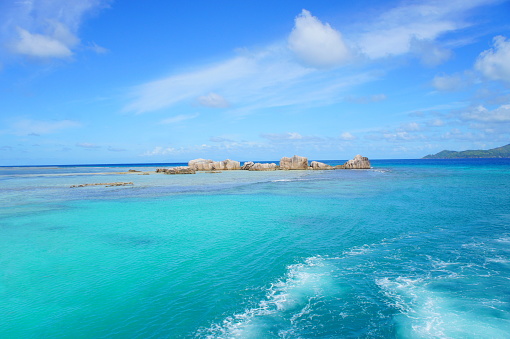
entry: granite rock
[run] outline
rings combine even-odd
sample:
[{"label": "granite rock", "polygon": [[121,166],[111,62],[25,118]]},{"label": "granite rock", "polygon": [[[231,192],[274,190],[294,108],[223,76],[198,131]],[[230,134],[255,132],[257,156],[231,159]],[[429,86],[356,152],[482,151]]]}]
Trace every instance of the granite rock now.
[{"label": "granite rock", "polygon": [[250,162],[245,162],[241,168],[241,170],[249,170],[254,164],[254,162],[248,161]]},{"label": "granite rock", "polygon": [[278,166],[274,163],[255,163],[247,170],[252,171],[273,171],[278,169]]},{"label": "granite rock", "polygon": [[312,161],[310,166],[312,170],[330,170],[334,169],[333,167],[324,163],[315,161]]},{"label": "granite rock", "polygon": [[195,170],[187,166],[178,166],[180,167],[175,167],[166,169],[162,172],[165,174],[195,174],[196,172]]},{"label": "granite rock", "polygon": [[208,159],[202,159],[200,158],[189,161],[188,166],[196,171],[203,171],[226,170],[241,170],[240,162],[227,159],[223,161],[215,161]]},{"label": "granite rock", "polygon": [[281,158],[280,163],[280,169],[285,170],[306,170],[309,168],[308,163],[308,158],[295,155],[292,158],[286,157]]},{"label": "granite rock", "polygon": [[370,169],[371,165],[369,159],[358,154],[352,160],[348,160],[344,165],[335,166],[335,168],[340,169]]}]

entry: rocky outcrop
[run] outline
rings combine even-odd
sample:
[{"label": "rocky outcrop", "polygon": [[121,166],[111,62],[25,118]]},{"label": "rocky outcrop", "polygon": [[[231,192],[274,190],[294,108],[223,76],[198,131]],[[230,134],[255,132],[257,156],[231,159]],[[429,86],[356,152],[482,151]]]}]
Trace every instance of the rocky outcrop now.
[{"label": "rocky outcrop", "polygon": [[254,162],[248,161],[250,162],[245,162],[241,168],[241,170],[248,170],[252,167],[254,166]]},{"label": "rocky outcrop", "polygon": [[307,170],[309,166],[308,165],[308,158],[295,155],[291,158],[285,157],[281,158],[280,163],[280,169],[285,170]]},{"label": "rocky outcrop", "polygon": [[278,169],[278,166],[274,163],[255,163],[251,166],[250,166],[248,170],[251,171],[274,171]]},{"label": "rocky outcrop", "polygon": [[158,168],[156,171],[157,173],[170,174],[195,174],[196,172],[195,170],[187,166],[181,166],[177,167],[167,168],[160,169],[162,168]]},{"label": "rocky outcrop", "polygon": [[87,184],[73,185],[69,187],[72,188],[81,187],[96,186],[104,186],[109,187],[122,186],[133,185],[133,182],[114,182],[112,183],[99,183]]},{"label": "rocky outcrop", "polygon": [[225,160],[220,162],[220,166],[223,166],[219,168],[215,168],[218,170],[239,170],[241,169],[240,162],[228,159]]},{"label": "rocky outcrop", "polygon": [[208,159],[195,159],[188,162],[188,167],[196,171],[200,171],[237,170],[241,170],[240,162],[227,159],[223,161],[215,161]]},{"label": "rocky outcrop", "polygon": [[249,161],[251,162],[245,162],[241,168],[242,170],[257,171],[273,171],[278,169],[278,166],[274,163],[256,163]]},{"label": "rocky outcrop", "polygon": [[214,162],[213,160],[198,158],[200,159],[195,159],[188,162],[188,166],[196,171],[209,171],[214,170]]},{"label": "rocky outcrop", "polygon": [[335,168],[331,166],[321,162],[313,161],[312,160],[310,167],[313,170],[331,170]]},{"label": "rocky outcrop", "polygon": [[348,160],[345,164],[341,165],[335,166],[335,169],[370,169],[371,167],[369,159],[358,154],[352,160]]}]

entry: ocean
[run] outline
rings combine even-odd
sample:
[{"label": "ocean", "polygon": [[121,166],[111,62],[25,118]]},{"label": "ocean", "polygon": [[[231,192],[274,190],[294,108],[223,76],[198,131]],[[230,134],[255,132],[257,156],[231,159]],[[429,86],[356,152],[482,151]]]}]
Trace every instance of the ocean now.
[{"label": "ocean", "polygon": [[[194,175],[118,174],[129,169],[148,171],[160,166],[148,164],[33,167],[0,167],[0,338],[453,338],[510,338],[510,159],[461,159],[457,160],[373,160],[371,170],[295,171],[198,173]],[[71,185],[133,181],[133,185],[112,187],[96,186],[70,188]]]}]

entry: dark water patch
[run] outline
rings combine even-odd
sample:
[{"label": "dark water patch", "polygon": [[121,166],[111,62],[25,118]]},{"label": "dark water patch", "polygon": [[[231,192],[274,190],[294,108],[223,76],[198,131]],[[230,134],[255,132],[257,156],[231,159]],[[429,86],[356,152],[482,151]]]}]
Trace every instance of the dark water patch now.
[{"label": "dark water patch", "polygon": [[112,234],[103,234],[99,237],[104,241],[115,246],[134,247],[142,247],[155,246],[160,244],[164,241],[162,239],[154,237],[139,235],[130,235],[118,233]]}]

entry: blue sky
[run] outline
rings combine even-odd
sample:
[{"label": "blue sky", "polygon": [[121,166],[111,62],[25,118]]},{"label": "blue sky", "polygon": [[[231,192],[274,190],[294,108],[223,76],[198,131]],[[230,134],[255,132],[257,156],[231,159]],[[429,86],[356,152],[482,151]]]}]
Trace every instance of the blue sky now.
[{"label": "blue sky", "polygon": [[241,161],[272,160],[296,154],[313,159],[348,159],[359,153],[370,158],[416,158],[443,150],[485,149],[510,144],[510,2],[491,0],[453,1],[314,1],[200,1],[186,2],[154,1],[56,0],[4,0],[0,5],[0,165],[179,162],[201,157],[219,160],[229,158]]}]

